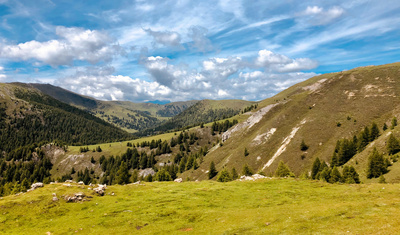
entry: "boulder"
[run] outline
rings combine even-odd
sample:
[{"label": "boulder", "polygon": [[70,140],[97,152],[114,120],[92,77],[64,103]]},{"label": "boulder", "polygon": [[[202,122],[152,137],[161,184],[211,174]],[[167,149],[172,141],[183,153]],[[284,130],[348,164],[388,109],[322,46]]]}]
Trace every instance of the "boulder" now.
[{"label": "boulder", "polygon": [[183,182],[183,179],[182,178],[178,178],[174,180],[174,182],[178,182],[179,183]]}]

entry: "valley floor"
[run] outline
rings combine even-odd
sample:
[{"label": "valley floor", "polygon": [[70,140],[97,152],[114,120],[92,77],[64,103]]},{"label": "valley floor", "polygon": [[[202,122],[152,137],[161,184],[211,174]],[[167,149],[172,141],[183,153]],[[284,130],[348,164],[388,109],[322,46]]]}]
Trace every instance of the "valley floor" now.
[{"label": "valley floor", "polygon": [[[92,191],[77,185],[68,188],[62,184],[52,184],[18,196],[8,196],[0,199],[0,233],[9,234],[105,234],[178,234],[182,233],[205,234],[308,234],[312,233],[327,234],[394,234],[400,231],[400,184],[372,184],[350,185],[328,184],[323,182],[292,179],[263,179],[255,181],[219,183],[214,181],[188,182],[181,183],[167,182],[144,183],[145,185],[108,186],[105,196],[95,196]],[[67,203],[61,196],[79,192],[93,196],[89,202]],[[54,192],[60,200],[56,202],[52,202]]]}]

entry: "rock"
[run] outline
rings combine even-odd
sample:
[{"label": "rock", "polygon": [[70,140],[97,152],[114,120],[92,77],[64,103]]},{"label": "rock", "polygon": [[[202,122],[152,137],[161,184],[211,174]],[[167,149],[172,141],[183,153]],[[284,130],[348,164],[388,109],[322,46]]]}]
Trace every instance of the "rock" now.
[{"label": "rock", "polygon": [[101,196],[103,196],[107,187],[105,183],[104,185],[98,184],[98,187],[93,189],[95,192]]},{"label": "rock", "polygon": [[82,181],[79,181],[78,184],[80,185],[84,185],[86,184]]},{"label": "rock", "polygon": [[31,189],[33,190],[37,188],[45,186],[44,185],[44,184],[40,182],[36,182],[38,183],[35,183],[31,185]]},{"label": "rock", "polygon": [[174,180],[174,182],[178,182],[179,183],[183,182],[183,179],[182,178],[178,178]]},{"label": "rock", "polygon": [[59,200],[55,195],[52,199],[53,202],[55,202]]},{"label": "rock", "polygon": [[71,184],[63,184],[64,186],[71,187]]},{"label": "rock", "polygon": [[51,194],[53,195],[54,198],[56,195],[56,193]]}]

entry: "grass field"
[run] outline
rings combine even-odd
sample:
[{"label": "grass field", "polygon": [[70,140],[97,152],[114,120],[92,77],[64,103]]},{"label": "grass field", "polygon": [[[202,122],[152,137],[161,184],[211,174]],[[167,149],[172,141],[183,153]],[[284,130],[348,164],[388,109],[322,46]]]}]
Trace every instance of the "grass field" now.
[{"label": "grass field", "polygon": [[[253,182],[238,182],[220,183],[213,181],[189,182],[180,183],[170,182],[145,183],[145,185],[109,186],[104,197],[94,196],[89,202],[75,203],[67,203],[62,199],[57,202],[52,202],[52,192],[59,196],[79,192],[90,195],[91,191],[78,186],[68,187],[59,184],[49,185],[31,192],[16,196],[7,196],[0,200],[0,233],[7,234],[73,234],[126,234],[130,233],[147,234],[179,234],[183,233],[202,234],[367,234],[394,234],[400,232],[400,196],[400,189],[398,184],[333,185],[317,181],[305,181],[293,179],[265,179]],[[115,195],[111,196],[112,191]]]}]

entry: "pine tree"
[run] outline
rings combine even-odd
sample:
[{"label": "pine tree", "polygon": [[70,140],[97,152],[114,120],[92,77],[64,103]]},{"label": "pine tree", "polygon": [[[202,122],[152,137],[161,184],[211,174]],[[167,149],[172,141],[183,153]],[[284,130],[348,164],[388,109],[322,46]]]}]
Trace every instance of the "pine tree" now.
[{"label": "pine tree", "polygon": [[343,171],[343,181],[344,183],[353,184],[355,183],[358,184],[360,183],[359,176],[354,167],[352,166],[344,166]]},{"label": "pine tree", "polygon": [[91,163],[94,164],[95,162],[94,158],[93,157],[92,155],[91,159]]},{"label": "pine tree", "polygon": [[369,155],[367,171],[367,178],[376,178],[383,174],[387,173],[387,166],[383,157],[377,150],[378,149],[374,148],[373,152]]},{"label": "pine tree", "polygon": [[305,151],[308,150],[309,146],[305,144],[304,139],[303,139],[300,145],[300,149],[301,151]]},{"label": "pine tree", "polygon": [[208,174],[209,179],[211,179],[217,175],[218,173],[218,171],[216,170],[214,162],[212,161],[210,164],[210,166]]},{"label": "pine tree", "polygon": [[324,167],[322,171],[321,171],[319,175],[319,179],[327,182],[330,182],[331,169],[328,167]]},{"label": "pine tree", "polygon": [[379,178],[378,183],[385,184],[386,182],[386,180],[384,176],[385,175],[381,175]]},{"label": "pine tree", "polygon": [[232,178],[232,180],[234,180],[238,179],[238,174],[235,168],[232,168],[232,174],[231,172]]},{"label": "pine tree", "polygon": [[380,134],[379,129],[376,123],[374,122],[373,122],[371,127],[370,136],[370,142],[374,140],[379,137]]},{"label": "pine tree", "polygon": [[129,183],[129,172],[127,166],[128,165],[124,162],[121,162],[121,164],[117,173],[116,183],[121,185]]},{"label": "pine tree", "polygon": [[293,174],[290,170],[288,166],[282,161],[280,161],[278,166],[275,172],[275,176],[280,177],[285,177],[292,176]]},{"label": "pine tree", "polygon": [[242,174],[246,176],[252,176],[253,174],[253,172],[251,168],[246,164],[245,164],[242,171]]},{"label": "pine tree", "polygon": [[131,178],[131,182],[135,183],[136,182],[137,182],[139,178],[138,174],[138,170],[136,168],[132,173]]},{"label": "pine tree", "polygon": [[386,131],[388,128],[387,124],[385,122],[382,129],[384,130],[382,131]]},{"label": "pine tree", "polygon": [[318,179],[317,176],[317,175],[320,171],[321,162],[320,161],[318,157],[317,157],[314,162],[312,166],[311,177],[313,179]]},{"label": "pine tree", "polygon": [[172,179],[168,171],[164,168],[163,168],[157,172],[154,178],[155,181],[172,181]]},{"label": "pine tree", "polygon": [[220,182],[228,182],[232,180],[231,176],[228,171],[227,169],[226,171],[225,167],[220,173],[217,178],[217,181]]},{"label": "pine tree", "polygon": [[395,154],[400,151],[400,146],[399,142],[397,138],[395,138],[393,134],[390,134],[390,135],[388,139],[386,147],[387,147],[388,154],[392,154],[391,155]]},{"label": "pine tree", "polygon": [[391,129],[394,129],[395,126],[397,126],[397,118],[395,117],[394,116],[391,122]]},{"label": "pine tree", "polygon": [[327,182],[333,183],[342,182],[342,177],[336,166],[334,167],[333,168],[330,173],[329,181]]},{"label": "pine tree", "polygon": [[244,151],[244,155],[246,158],[249,154],[248,150],[247,149],[246,147]]}]

